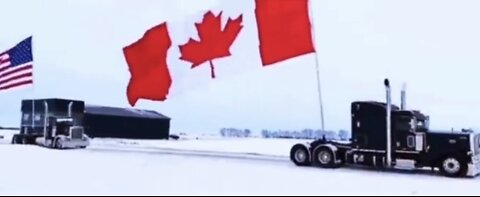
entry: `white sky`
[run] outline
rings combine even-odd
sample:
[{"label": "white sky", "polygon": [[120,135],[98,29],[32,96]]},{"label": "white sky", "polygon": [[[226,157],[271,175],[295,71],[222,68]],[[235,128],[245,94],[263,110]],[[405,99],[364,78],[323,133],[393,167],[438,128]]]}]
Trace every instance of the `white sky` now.
[{"label": "white sky", "polygon": [[[442,129],[469,127],[480,128],[480,118],[476,112],[480,110],[480,95],[475,88],[480,81],[477,74],[480,63],[480,27],[477,22],[480,17],[480,1],[466,0],[391,0],[312,0],[312,9],[315,27],[316,44],[320,65],[326,125],[327,129],[350,129],[350,102],[357,100],[384,100],[383,78],[390,77],[393,84],[393,100],[399,105],[399,91],[403,82],[407,82],[407,107],[417,108],[431,115],[432,127]],[[33,35],[35,67],[35,89],[25,88],[0,93],[0,125],[17,126],[20,118],[20,99],[34,97],[57,97],[81,99],[93,104],[128,107],[125,90],[129,75],[121,48],[137,40],[146,29],[164,21],[178,22],[193,16],[198,16],[199,11],[216,5],[214,0],[179,0],[175,1],[141,0],[132,1],[122,0],[43,0],[12,0],[4,4],[0,17],[9,20],[3,20],[0,38],[0,50],[6,50],[26,37]],[[172,132],[217,132],[219,127],[235,127],[257,129],[289,129],[320,128],[320,122],[313,55],[307,55],[270,67],[219,79],[209,85],[199,86],[194,90],[172,97],[166,103],[142,101],[138,103],[138,108],[153,109],[172,117]],[[199,72],[210,72],[205,65]]]}]

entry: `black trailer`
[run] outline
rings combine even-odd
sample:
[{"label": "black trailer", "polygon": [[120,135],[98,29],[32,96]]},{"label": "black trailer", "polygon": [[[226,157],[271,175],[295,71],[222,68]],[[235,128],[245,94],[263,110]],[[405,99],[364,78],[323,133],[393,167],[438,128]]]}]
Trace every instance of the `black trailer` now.
[{"label": "black trailer", "polygon": [[351,122],[352,140],[345,142],[334,141],[323,139],[318,139],[310,143],[300,143],[293,146],[290,152],[290,158],[297,166],[317,166],[325,168],[335,168],[346,165],[357,165],[381,168],[395,168],[399,161],[410,161],[417,168],[428,167],[432,169],[438,168],[442,174],[449,177],[470,176],[477,176],[480,172],[480,134],[468,130],[445,132],[436,132],[429,129],[429,117],[417,110],[406,110],[403,97],[401,107],[396,106],[391,103],[389,82],[386,78],[385,83],[387,94],[387,102],[365,101],[356,101],[351,103]]}]

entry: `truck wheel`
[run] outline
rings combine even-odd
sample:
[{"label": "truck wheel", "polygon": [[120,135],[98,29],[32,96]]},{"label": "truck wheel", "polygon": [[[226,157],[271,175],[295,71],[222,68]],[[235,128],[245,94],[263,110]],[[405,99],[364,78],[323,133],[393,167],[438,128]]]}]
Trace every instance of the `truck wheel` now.
[{"label": "truck wheel", "polygon": [[452,156],[450,156],[443,159],[440,164],[440,171],[444,176],[451,177],[456,177],[465,176],[467,171],[468,166],[466,162],[458,157]]},{"label": "truck wheel", "polygon": [[313,152],[313,162],[314,164],[323,168],[332,168],[336,167],[335,163],[335,159],[334,154],[329,148],[323,147],[319,147],[321,148],[316,148]]},{"label": "truck wheel", "polygon": [[299,144],[292,146],[290,153],[290,159],[298,166],[307,166],[311,165],[310,156],[310,155],[307,149],[304,145]]},{"label": "truck wheel", "polygon": [[13,135],[12,140],[12,144],[21,144],[21,140],[20,137],[21,139],[20,135]]},{"label": "truck wheel", "polygon": [[35,137],[31,136],[30,136],[26,135],[28,136],[23,136],[22,139],[22,143],[24,144],[31,145],[35,144]]},{"label": "truck wheel", "polygon": [[58,149],[62,149],[63,147],[63,140],[59,138],[58,137],[55,141],[54,146],[54,148]]},{"label": "truck wheel", "polygon": [[27,136],[24,136],[22,139],[22,144],[30,144]]}]

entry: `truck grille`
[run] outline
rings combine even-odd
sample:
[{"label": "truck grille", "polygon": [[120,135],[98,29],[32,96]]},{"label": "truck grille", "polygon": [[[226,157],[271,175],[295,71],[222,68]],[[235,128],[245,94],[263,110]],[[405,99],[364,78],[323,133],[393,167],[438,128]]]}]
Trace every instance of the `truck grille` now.
[{"label": "truck grille", "polygon": [[74,139],[82,139],[84,131],[83,128],[72,128],[71,133],[71,138]]},{"label": "truck grille", "polygon": [[480,154],[480,134],[476,134],[474,138],[474,146],[473,150],[474,148],[474,153],[476,154]]}]

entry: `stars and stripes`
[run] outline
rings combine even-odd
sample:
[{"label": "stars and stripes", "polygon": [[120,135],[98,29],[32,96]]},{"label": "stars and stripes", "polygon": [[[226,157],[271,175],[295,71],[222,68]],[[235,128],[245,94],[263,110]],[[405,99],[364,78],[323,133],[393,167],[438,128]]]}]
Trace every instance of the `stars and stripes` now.
[{"label": "stars and stripes", "polygon": [[7,51],[0,54],[0,91],[14,88],[27,85],[33,84],[33,66],[32,43],[32,36],[22,41],[12,48]]}]

